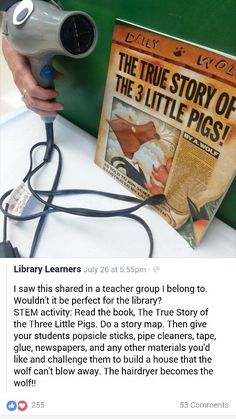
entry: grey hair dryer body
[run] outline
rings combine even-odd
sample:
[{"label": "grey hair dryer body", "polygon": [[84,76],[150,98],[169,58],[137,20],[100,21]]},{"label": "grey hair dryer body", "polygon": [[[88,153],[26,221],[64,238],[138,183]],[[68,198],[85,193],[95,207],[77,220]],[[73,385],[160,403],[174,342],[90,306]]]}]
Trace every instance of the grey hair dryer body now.
[{"label": "grey hair dryer body", "polygon": [[[41,87],[48,88],[53,87],[53,70],[51,64],[53,56],[58,55],[62,55],[74,58],[82,58],[87,56],[92,52],[96,45],[97,39],[97,30],[94,20],[86,13],[79,11],[68,12],[61,9],[54,5],[41,0],[23,0],[9,8],[5,14],[3,24],[3,33],[13,48],[23,55],[27,56],[30,62],[33,74]],[[50,122],[50,118],[46,118],[46,122]]]}]

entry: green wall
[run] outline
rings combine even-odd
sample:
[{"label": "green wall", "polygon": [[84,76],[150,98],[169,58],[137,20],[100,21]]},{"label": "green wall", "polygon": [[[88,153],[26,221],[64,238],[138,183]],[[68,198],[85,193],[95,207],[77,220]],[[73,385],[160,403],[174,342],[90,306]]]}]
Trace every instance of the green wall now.
[{"label": "green wall", "polygon": [[[80,60],[76,60],[64,58],[56,58],[56,67],[65,74],[65,79],[57,83],[57,87],[60,92],[60,98],[65,104],[64,116],[95,136],[97,135],[104,91],[112,37],[115,18],[120,18],[145,27],[222,51],[236,56],[236,0],[115,0],[60,0],[66,10],[80,10],[89,13],[95,20],[98,28],[99,38],[96,50],[87,58]],[[224,200],[216,216],[236,228],[236,179],[235,179]]]}]

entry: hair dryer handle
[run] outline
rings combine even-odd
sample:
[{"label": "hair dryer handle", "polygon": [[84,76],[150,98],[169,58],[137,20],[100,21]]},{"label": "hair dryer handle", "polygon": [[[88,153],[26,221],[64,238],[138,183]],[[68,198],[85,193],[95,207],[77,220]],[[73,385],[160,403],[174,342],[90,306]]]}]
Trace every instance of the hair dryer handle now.
[{"label": "hair dryer handle", "polygon": [[[46,89],[54,89],[54,71],[51,65],[51,61],[50,57],[46,57],[45,56],[41,57],[29,57],[29,60],[31,65],[32,73],[35,78],[40,86]],[[46,123],[50,123],[54,121],[55,117],[42,117],[43,121]]]}]

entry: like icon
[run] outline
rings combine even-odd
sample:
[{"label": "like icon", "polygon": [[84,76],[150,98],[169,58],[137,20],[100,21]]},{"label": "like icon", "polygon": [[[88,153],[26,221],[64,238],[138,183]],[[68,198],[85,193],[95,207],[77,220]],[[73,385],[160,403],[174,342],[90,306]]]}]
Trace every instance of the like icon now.
[{"label": "like icon", "polygon": [[18,404],[18,410],[21,411],[25,411],[28,407],[27,402],[23,401],[19,401]]},{"label": "like icon", "polygon": [[17,408],[17,403],[14,401],[9,401],[7,404],[7,409],[12,412],[16,410]]}]

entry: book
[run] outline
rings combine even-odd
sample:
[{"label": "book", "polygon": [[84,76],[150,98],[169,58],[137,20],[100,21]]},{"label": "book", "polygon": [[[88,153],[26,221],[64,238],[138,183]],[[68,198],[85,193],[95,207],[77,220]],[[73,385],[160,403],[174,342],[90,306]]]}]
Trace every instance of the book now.
[{"label": "book", "polygon": [[113,37],[105,92],[96,150],[95,162],[115,179],[141,199],[145,199],[152,195],[165,194],[165,202],[153,208],[194,248],[199,243],[215,214],[235,175],[236,159],[236,58],[210,49],[120,20],[116,20]]}]

